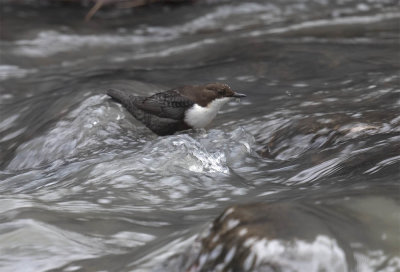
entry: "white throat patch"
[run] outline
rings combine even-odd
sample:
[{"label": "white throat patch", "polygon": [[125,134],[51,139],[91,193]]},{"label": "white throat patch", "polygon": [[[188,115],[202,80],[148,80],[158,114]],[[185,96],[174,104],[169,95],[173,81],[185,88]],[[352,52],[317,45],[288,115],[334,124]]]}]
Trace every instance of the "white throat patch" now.
[{"label": "white throat patch", "polygon": [[195,104],[189,109],[187,111],[185,115],[185,122],[189,125],[194,128],[203,128],[207,126],[215,117],[222,106],[227,103],[230,99],[229,97],[223,97],[225,98],[220,98],[216,99],[210,103],[205,107],[203,107],[197,104]]}]

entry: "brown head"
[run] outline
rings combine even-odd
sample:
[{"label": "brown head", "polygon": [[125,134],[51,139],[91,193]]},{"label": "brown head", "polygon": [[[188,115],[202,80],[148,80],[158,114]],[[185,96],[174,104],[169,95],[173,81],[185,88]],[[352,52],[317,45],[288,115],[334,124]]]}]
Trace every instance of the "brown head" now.
[{"label": "brown head", "polygon": [[232,90],[227,84],[219,83],[210,83],[205,85],[191,86],[186,86],[182,88],[180,92],[194,101],[201,106],[205,107],[211,102],[216,99],[223,98],[237,98],[246,97],[246,95],[238,93]]}]

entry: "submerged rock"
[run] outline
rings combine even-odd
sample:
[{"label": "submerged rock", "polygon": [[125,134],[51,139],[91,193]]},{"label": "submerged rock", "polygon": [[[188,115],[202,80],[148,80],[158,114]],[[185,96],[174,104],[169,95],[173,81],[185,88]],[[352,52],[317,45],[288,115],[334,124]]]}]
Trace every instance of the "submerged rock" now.
[{"label": "submerged rock", "polygon": [[262,133],[255,135],[256,140],[261,147],[257,152],[263,157],[272,158],[282,160],[286,160],[298,158],[304,153],[310,150],[322,150],[328,148],[334,147],[339,144],[354,139],[358,139],[363,140],[372,135],[382,135],[399,130],[399,122],[397,113],[394,110],[382,112],[376,111],[350,115],[343,113],[327,114],[323,116],[303,116],[291,118],[292,120],[283,122],[283,124],[271,132],[266,132],[267,136]]},{"label": "submerged rock", "polygon": [[307,207],[297,204],[279,204],[255,203],[254,204],[236,205],[225,210],[197,240],[185,254],[171,258],[160,270],[177,271],[310,271],[347,271],[348,267],[344,250],[338,245],[337,241],[333,239],[326,222],[312,215]]}]

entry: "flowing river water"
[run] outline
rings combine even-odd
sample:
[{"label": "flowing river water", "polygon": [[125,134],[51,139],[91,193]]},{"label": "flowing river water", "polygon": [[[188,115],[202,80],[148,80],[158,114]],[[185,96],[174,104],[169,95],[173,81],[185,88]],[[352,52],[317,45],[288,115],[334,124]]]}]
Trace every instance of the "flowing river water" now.
[{"label": "flowing river water", "polygon": [[[358,271],[400,271],[400,122],[399,31],[400,9],[396,0],[340,1],[312,0],[255,1],[199,1],[193,5],[153,6],[131,10],[102,9],[88,22],[82,21],[86,11],[72,6],[21,6],[3,1],[2,9],[0,83],[0,271]],[[208,129],[178,133],[171,136],[157,137],[134,119],[128,112],[105,95],[107,88],[118,88],[140,95],[147,95],[184,84],[200,84],[217,81],[227,83],[234,89],[247,94],[247,98],[226,105]]]}]

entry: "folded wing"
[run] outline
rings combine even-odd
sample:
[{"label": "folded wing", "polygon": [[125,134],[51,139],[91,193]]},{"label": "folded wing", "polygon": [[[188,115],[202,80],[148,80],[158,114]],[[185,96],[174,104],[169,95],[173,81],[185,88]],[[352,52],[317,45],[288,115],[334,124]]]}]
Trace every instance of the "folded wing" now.
[{"label": "folded wing", "polygon": [[147,98],[145,97],[131,95],[119,90],[111,89],[106,93],[115,100],[123,105],[133,116],[147,126],[152,131],[159,135],[167,135],[172,134],[176,131],[190,128],[183,122],[185,110],[193,104],[192,101],[180,95],[177,91],[173,90],[163,93],[159,93]]},{"label": "folded wing", "polygon": [[181,95],[177,90],[170,90],[165,92],[155,94],[149,97],[135,100],[135,105],[142,110],[148,113],[153,114],[159,117],[180,120],[184,118],[185,111],[195,103],[186,97]]}]

